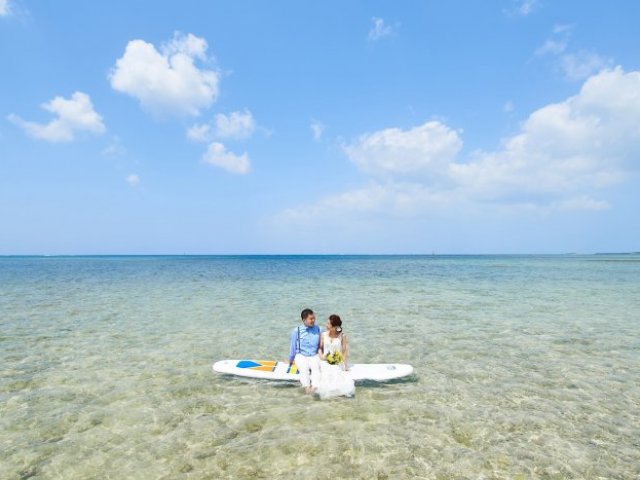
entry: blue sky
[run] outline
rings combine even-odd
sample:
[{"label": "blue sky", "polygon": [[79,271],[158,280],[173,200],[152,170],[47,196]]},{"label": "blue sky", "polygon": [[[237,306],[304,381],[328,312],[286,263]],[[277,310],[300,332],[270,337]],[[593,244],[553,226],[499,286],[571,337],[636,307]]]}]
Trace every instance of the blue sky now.
[{"label": "blue sky", "polygon": [[0,0],[0,58],[3,73],[0,94],[0,254],[253,253],[548,253],[640,250],[639,200],[640,110],[640,3],[631,0],[612,3],[531,0],[423,2],[337,1],[315,2],[259,1],[108,2]]}]

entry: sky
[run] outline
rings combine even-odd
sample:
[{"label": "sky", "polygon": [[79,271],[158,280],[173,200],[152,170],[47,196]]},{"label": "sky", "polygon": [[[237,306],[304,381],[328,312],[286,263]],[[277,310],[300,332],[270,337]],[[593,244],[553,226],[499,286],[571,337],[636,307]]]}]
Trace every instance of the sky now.
[{"label": "sky", "polygon": [[179,2],[0,0],[0,254],[403,254],[584,253],[640,251],[640,29],[640,1],[605,2],[530,0],[385,2],[381,1],[183,1]]}]

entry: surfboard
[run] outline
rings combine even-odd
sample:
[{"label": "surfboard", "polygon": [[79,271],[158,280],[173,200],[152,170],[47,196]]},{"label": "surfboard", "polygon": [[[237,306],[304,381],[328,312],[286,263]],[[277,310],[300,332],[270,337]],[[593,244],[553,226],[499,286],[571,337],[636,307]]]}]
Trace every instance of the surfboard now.
[{"label": "surfboard", "polygon": [[[242,359],[240,360],[222,360],[213,364],[213,371],[220,373],[252,378],[287,381],[299,381],[299,372],[295,364],[291,366],[286,362],[271,360],[260,360]],[[413,373],[413,366],[405,364],[352,364],[348,373],[354,381],[387,381],[408,376]]]}]

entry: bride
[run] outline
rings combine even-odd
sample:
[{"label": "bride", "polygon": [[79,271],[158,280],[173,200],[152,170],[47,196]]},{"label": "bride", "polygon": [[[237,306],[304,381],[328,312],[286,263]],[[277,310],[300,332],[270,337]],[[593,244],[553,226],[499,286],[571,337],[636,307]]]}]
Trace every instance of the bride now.
[{"label": "bride", "polygon": [[326,327],[326,331],[322,333],[319,348],[319,355],[321,360],[320,377],[320,381],[316,393],[322,398],[327,398],[337,396],[353,396],[355,392],[355,387],[354,382],[349,376],[347,339],[342,330],[342,321],[338,315],[332,314],[329,318]]}]

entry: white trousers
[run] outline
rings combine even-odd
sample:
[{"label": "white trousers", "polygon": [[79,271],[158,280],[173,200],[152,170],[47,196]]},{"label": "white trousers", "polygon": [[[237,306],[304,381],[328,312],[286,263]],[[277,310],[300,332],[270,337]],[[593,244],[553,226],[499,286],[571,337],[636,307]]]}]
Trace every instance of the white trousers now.
[{"label": "white trousers", "polygon": [[296,354],[295,359],[295,363],[300,373],[300,381],[303,387],[307,387],[311,386],[316,387],[319,385],[320,377],[320,358],[316,355],[309,357],[300,354]]}]

